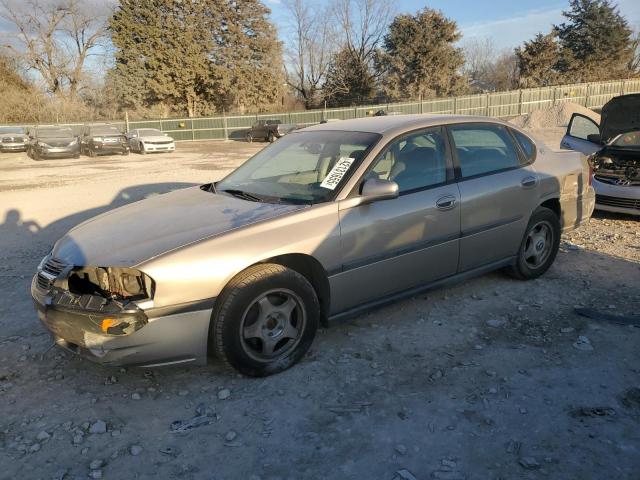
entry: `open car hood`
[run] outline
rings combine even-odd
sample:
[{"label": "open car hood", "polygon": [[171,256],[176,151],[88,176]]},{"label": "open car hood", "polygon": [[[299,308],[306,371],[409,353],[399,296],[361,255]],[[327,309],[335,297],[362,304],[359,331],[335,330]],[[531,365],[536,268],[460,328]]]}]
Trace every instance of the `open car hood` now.
[{"label": "open car hood", "polygon": [[604,142],[608,142],[618,135],[629,131],[640,130],[640,94],[632,94],[612,98],[603,108],[601,114],[600,133],[601,137]]}]

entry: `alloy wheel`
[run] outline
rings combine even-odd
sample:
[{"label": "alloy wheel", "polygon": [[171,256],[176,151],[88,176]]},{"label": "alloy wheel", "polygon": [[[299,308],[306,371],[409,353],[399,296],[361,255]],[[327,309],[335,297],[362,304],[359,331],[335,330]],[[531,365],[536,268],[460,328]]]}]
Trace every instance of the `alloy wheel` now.
[{"label": "alloy wheel", "polygon": [[540,221],[531,227],[527,235],[523,256],[526,263],[531,269],[535,269],[543,265],[551,253],[554,240],[554,236],[553,229],[550,223],[546,221]]},{"label": "alloy wheel", "polygon": [[302,301],[299,296],[289,289],[276,289],[262,294],[251,302],[245,311],[240,326],[241,344],[245,353],[257,361],[267,362],[285,356],[295,349],[304,331],[306,320],[305,310]]}]

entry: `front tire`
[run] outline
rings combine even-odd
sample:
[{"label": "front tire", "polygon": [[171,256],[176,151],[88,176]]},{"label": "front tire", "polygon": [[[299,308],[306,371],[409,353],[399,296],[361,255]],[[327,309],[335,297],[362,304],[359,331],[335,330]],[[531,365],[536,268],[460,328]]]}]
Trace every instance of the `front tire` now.
[{"label": "front tire", "polygon": [[88,156],[93,158],[97,156],[96,151],[90,146],[88,146],[87,149]]},{"label": "front tire", "polygon": [[248,143],[252,143],[253,141],[253,137],[252,132],[251,134],[250,132],[246,134],[246,140]]},{"label": "front tire", "polygon": [[546,272],[554,261],[559,249],[561,230],[560,222],[556,213],[545,207],[538,207],[533,213],[527,227],[518,252],[516,263],[508,269],[508,273],[515,278],[525,280],[537,278]]},{"label": "front tire", "polygon": [[312,343],[318,327],[320,312],[319,302],[314,289],[304,276],[293,270],[277,264],[258,264],[238,274],[225,288],[217,300],[213,314],[210,339],[215,354],[233,368],[247,376],[262,377],[282,372],[296,363],[303,357]]},{"label": "front tire", "polygon": [[269,143],[273,143],[275,140],[275,136],[273,132],[269,132],[268,137],[267,139]]}]

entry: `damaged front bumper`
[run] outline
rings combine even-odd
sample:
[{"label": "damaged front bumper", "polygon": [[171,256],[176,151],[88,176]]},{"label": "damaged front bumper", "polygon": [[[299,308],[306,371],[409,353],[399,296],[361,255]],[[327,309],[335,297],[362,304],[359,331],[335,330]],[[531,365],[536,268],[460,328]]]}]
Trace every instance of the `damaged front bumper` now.
[{"label": "damaged front bumper", "polygon": [[[95,294],[75,294],[55,285],[54,278],[49,286],[43,284],[42,271],[34,276],[31,287],[31,293],[39,319],[51,333],[55,343],[68,351],[101,364],[117,366],[155,366],[190,362],[204,364],[207,360],[207,342],[211,308],[202,308],[201,302],[194,308],[149,308],[145,310],[135,302],[120,302]],[[69,272],[62,270],[59,275],[63,277]],[[148,301],[139,305],[151,305]]]}]

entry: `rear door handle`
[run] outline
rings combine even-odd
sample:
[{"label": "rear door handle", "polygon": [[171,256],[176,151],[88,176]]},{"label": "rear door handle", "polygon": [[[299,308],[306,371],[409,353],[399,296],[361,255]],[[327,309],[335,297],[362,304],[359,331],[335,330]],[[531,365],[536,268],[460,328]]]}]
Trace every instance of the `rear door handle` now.
[{"label": "rear door handle", "polygon": [[438,199],[436,203],[436,207],[440,210],[449,210],[455,208],[457,201],[456,197],[452,195],[447,195]]},{"label": "rear door handle", "polygon": [[521,181],[521,186],[524,188],[529,188],[533,187],[537,184],[537,180],[535,177],[531,176],[526,176],[528,177],[524,177]]}]

